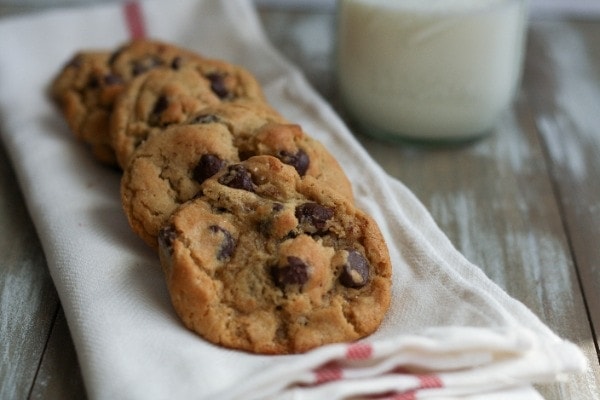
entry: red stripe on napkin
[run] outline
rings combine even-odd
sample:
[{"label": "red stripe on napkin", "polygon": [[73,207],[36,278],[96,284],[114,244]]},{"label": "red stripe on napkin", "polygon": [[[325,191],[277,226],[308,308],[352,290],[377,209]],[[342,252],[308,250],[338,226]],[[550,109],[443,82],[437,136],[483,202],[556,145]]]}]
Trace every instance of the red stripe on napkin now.
[{"label": "red stripe on napkin", "polygon": [[416,400],[416,391],[414,390],[398,393],[394,392],[390,392],[372,396],[365,397],[368,399],[371,400]]},{"label": "red stripe on napkin", "polygon": [[397,394],[390,398],[390,400],[416,400],[416,391],[408,391],[410,392],[406,392]]},{"label": "red stripe on napkin", "polygon": [[355,343],[349,345],[346,351],[346,360],[366,360],[371,358],[373,352],[373,348],[370,344],[366,343]]},{"label": "red stripe on napkin", "polygon": [[339,380],[343,378],[343,371],[337,363],[333,362],[322,367],[314,371],[315,376],[315,380],[314,384],[317,385],[328,382]]},{"label": "red stripe on napkin", "polygon": [[127,26],[129,33],[131,39],[141,39],[146,37],[145,19],[144,20],[142,7],[138,1],[129,1],[124,3],[124,12]]},{"label": "red stripe on napkin", "polygon": [[424,389],[439,388],[443,387],[443,383],[441,379],[436,375],[418,375],[418,378],[420,382],[420,389]]}]

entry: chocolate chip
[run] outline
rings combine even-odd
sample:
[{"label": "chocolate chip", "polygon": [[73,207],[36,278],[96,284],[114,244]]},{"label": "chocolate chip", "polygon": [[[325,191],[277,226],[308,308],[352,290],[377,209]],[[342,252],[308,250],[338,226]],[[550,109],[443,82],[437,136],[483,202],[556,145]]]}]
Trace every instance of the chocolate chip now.
[{"label": "chocolate chip", "polygon": [[133,62],[131,72],[133,76],[137,76],[149,70],[157,67],[162,65],[163,61],[159,57],[155,56],[148,56],[137,60]]},{"label": "chocolate chip", "polygon": [[334,209],[315,203],[311,202],[302,204],[296,207],[295,212],[296,217],[300,223],[310,225],[306,227],[309,232],[311,231],[310,227],[314,227],[316,231],[315,233],[320,233],[324,232],[327,221],[334,216]]},{"label": "chocolate chip", "polygon": [[309,168],[310,159],[304,150],[300,149],[295,153],[291,153],[286,151],[282,151],[277,154],[277,158],[278,158],[284,163],[293,166],[296,170],[300,176],[304,176]]},{"label": "chocolate chip", "polygon": [[273,202],[272,208],[274,212],[278,212],[284,209],[284,205],[280,203],[276,202],[274,204]]},{"label": "chocolate chip", "polygon": [[170,225],[168,225],[162,228],[161,228],[158,234],[158,242],[160,247],[167,250],[171,255],[173,252],[173,241],[177,238],[177,233],[174,227]]},{"label": "chocolate chip", "polygon": [[190,124],[203,124],[216,123],[220,122],[220,118],[216,115],[212,114],[203,114],[196,116],[189,121]]},{"label": "chocolate chip", "polygon": [[245,190],[250,192],[254,192],[254,185],[252,181],[252,177],[250,173],[242,164],[236,164],[229,167],[227,173],[219,178],[219,183],[232,188]]},{"label": "chocolate chip", "polygon": [[308,265],[300,258],[292,256],[287,256],[287,264],[282,266],[274,266],[271,270],[272,277],[276,285],[281,288],[290,285],[302,285],[308,281],[309,277]]},{"label": "chocolate chip", "polygon": [[110,73],[106,75],[105,75],[103,79],[104,84],[108,86],[112,85],[123,84],[124,82],[122,78],[118,75]]},{"label": "chocolate chip", "polygon": [[155,124],[158,122],[160,114],[168,108],[169,102],[166,96],[160,96],[157,100],[155,104],[150,117],[151,117],[151,123]]},{"label": "chocolate chip", "polygon": [[365,257],[359,252],[355,250],[348,250],[348,254],[346,259],[346,263],[342,266],[342,270],[339,279],[342,285],[349,288],[360,288],[367,284],[369,277],[369,264]]},{"label": "chocolate chip", "polygon": [[230,93],[226,85],[225,79],[225,75],[217,72],[207,74],[206,77],[211,83],[211,89],[219,98],[224,99],[230,97]]},{"label": "chocolate chip", "polygon": [[236,248],[236,244],[235,240],[229,231],[217,225],[211,225],[209,228],[212,233],[217,233],[221,232],[224,237],[221,245],[217,253],[217,259],[221,261],[228,259],[232,256]]},{"label": "chocolate chip", "polygon": [[183,61],[181,57],[178,56],[174,58],[171,63],[171,69],[175,70],[179,70],[181,68]]},{"label": "chocolate chip", "polygon": [[203,183],[207,179],[214,175],[220,170],[226,166],[226,162],[215,155],[211,154],[203,154],[200,158],[198,164],[194,168],[192,172],[193,179],[199,183]]},{"label": "chocolate chip", "polygon": [[99,87],[100,85],[99,81],[97,76],[94,75],[89,78],[87,85],[90,88],[95,89]]},{"label": "chocolate chip", "polygon": [[167,97],[163,95],[158,98],[155,104],[153,111],[153,113],[158,114],[164,111],[167,107],[169,102],[168,101]]},{"label": "chocolate chip", "polygon": [[256,155],[256,153],[255,151],[243,150],[239,150],[238,155],[240,159],[241,160],[243,161],[248,159],[251,157]]}]

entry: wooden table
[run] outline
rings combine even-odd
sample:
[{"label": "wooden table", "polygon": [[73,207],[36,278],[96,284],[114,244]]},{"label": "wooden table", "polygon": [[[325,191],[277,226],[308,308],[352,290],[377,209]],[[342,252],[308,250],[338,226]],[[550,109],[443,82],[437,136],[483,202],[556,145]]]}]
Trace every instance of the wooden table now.
[{"label": "wooden table", "polygon": [[[600,136],[600,20],[536,19],[531,21],[522,89],[513,109],[505,115],[492,135],[467,146],[440,148],[385,144],[356,133],[365,148],[389,173],[404,182],[428,208],[438,223],[458,249],[511,295],[524,303],[559,335],[579,345],[589,360],[590,371],[567,382],[538,386],[539,391],[548,399],[600,399],[600,373],[598,339],[600,335]],[[0,399],[82,399],[86,396],[69,330],[40,245],[4,150],[0,148],[0,368]],[[276,47],[301,68],[318,91],[337,108],[338,102],[335,87],[332,55],[334,48],[334,15],[331,10],[287,10],[270,8],[260,10],[266,31]]]}]

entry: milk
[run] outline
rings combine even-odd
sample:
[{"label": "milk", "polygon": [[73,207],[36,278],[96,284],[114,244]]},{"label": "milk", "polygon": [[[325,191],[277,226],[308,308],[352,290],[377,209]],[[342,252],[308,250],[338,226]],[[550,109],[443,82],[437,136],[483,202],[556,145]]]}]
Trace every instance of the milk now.
[{"label": "milk", "polygon": [[470,138],[490,130],[499,116],[511,103],[520,79],[527,15],[526,0],[340,0],[338,19],[338,41],[337,45],[338,83],[341,97],[351,116],[362,125],[367,133],[388,138],[399,137],[429,140],[449,140]]}]

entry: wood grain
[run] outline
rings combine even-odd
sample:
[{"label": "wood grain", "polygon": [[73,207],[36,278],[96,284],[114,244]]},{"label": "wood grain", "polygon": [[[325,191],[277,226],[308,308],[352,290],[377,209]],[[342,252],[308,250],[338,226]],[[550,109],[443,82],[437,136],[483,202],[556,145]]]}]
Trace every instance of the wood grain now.
[{"label": "wood grain", "polygon": [[0,272],[0,399],[24,399],[28,396],[38,369],[59,304],[57,294],[49,275],[41,247],[28,213],[3,146],[0,146],[0,251],[2,263]]},{"label": "wood grain", "polygon": [[554,191],[558,199],[565,229],[569,238],[573,259],[576,264],[586,301],[587,311],[597,339],[600,335],[600,245],[597,241],[600,236],[600,181],[598,177],[600,164],[600,25],[584,21],[555,23],[540,21],[533,26],[531,37],[532,56],[527,65],[525,79],[529,101],[535,112],[537,129],[542,137],[549,162]]},{"label": "wood grain", "polygon": [[75,349],[71,339],[66,319],[62,307],[58,312],[56,320],[33,387],[31,391],[30,399],[37,399],[41,400],[54,399],[70,399],[85,400],[87,396],[83,382]]}]

